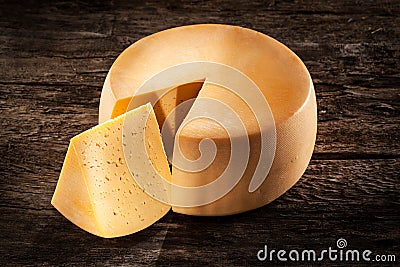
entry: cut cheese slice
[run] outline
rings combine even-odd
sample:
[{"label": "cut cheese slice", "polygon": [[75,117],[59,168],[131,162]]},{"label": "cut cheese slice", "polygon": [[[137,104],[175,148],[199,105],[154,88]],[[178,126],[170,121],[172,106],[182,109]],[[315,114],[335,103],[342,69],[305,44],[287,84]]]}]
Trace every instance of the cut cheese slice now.
[{"label": "cut cheese slice", "polygon": [[[51,203],[69,220],[86,231],[99,236],[108,238],[126,235],[139,231],[149,226],[169,212],[170,206],[156,200],[144,192],[138,185],[130,172],[135,171],[134,175],[151,176],[155,171],[167,180],[171,180],[169,166],[164,152],[156,119],[151,104],[141,106],[115,119],[108,121],[72,138],[59,180]],[[124,151],[124,141],[135,147],[145,144],[146,150]],[[126,154],[131,156],[134,152],[133,168],[128,169]],[[124,128],[124,124],[129,124],[130,128]],[[144,177],[149,180],[152,177]]]}]

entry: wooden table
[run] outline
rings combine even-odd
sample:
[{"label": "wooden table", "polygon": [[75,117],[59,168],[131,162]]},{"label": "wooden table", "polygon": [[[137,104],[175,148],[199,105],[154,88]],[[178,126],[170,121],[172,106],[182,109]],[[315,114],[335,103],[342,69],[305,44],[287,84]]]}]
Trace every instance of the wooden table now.
[{"label": "wooden table", "polygon": [[[257,260],[257,252],[266,245],[271,249],[326,249],[330,246],[336,248],[337,238],[347,239],[347,249],[371,250],[375,254],[394,254],[400,262],[399,198],[400,156],[400,16],[400,1],[332,1],[259,2],[247,1],[234,3],[224,0],[211,2],[195,1],[151,1],[143,4],[138,1],[96,1],[78,2],[56,1],[0,1],[0,156],[0,265],[146,265],[150,264],[178,266],[218,265],[236,266],[268,264]],[[314,154],[307,170],[299,182],[283,196],[265,207],[235,216],[208,218],[187,216],[171,213],[149,228],[136,234],[116,239],[103,239],[84,232],[65,219],[50,204],[70,138],[96,124],[100,92],[108,69],[119,54],[132,43],[147,35],[171,27],[196,23],[224,23],[248,27],[267,34],[286,44],[303,59],[315,83],[318,105],[318,134]],[[327,261],[323,264],[343,265],[344,263]]]}]

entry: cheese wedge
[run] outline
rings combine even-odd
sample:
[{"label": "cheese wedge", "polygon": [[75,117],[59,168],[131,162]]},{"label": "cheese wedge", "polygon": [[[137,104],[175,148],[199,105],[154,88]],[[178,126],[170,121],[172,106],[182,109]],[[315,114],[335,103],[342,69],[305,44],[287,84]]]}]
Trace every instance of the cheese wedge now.
[{"label": "cheese wedge", "polygon": [[141,189],[132,175],[135,175],[149,181],[156,175],[160,175],[167,180],[171,180],[169,166],[163,149],[158,125],[151,105],[147,104],[139,107],[123,115],[99,125],[72,138],[68,150],[56,189],[51,202],[54,207],[68,219],[81,228],[95,235],[108,238],[122,236],[139,231],[149,226],[169,212],[170,206],[156,200]]},{"label": "cheese wedge", "polygon": [[[215,99],[233,108],[246,125],[247,135],[239,138],[248,138],[250,142],[250,157],[242,178],[238,184],[222,198],[202,206],[191,207],[175,206],[173,211],[185,214],[213,216],[235,214],[260,207],[276,199],[296,183],[305,170],[311,157],[316,138],[317,116],[315,94],[311,78],[304,64],[290,49],[267,35],[248,29],[235,26],[206,24],[180,27],[163,31],[144,38],[130,46],[117,58],[109,72],[103,88],[100,104],[99,117],[100,122],[111,118],[121,112],[125,112],[131,99],[137,97],[139,88],[147,81],[164,70],[180,64],[196,61],[214,62],[226,65],[243,73],[256,84],[267,101],[272,112],[276,131],[276,150],[272,165],[265,180],[254,192],[249,189],[251,178],[259,161],[260,149],[260,131],[254,120],[254,115],[241,97],[221,88],[205,83],[198,96]],[[174,183],[191,187],[200,186],[214,181],[223,171],[229,161],[231,139],[218,124],[210,120],[205,119],[191,122],[176,136],[186,157],[194,160],[200,156],[199,146],[202,139],[212,139],[218,149],[214,162],[207,168],[198,172],[188,172],[182,169],[172,168],[172,178]],[[195,101],[190,112],[200,115],[208,112],[204,109],[198,109]],[[193,194],[187,198],[200,199],[204,196]],[[164,105],[177,105],[172,101],[164,101]],[[157,112],[156,116],[166,116]]]}]

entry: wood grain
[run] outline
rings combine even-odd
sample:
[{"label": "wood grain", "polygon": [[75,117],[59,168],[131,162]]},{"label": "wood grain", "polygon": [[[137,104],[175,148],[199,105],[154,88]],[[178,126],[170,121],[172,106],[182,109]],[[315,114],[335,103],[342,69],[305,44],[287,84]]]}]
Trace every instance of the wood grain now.
[{"label": "wood grain", "polygon": [[[71,224],[54,209],[49,204],[55,184],[52,173],[41,174],[40,170],[30,173],[31,181],[19,185],[17,179],[10,186],[20,189],[15,192],[2,187],[1,192],[7,205],[2,204],[2,217],[0,231],[5,246],[1,247],[4,257],[2,259],[4,263],[11,261],[16,264],[42,263],[47,265],[96,263],[113,264],[157,263],[161,265],[189,265],[210,264],[242,266],[246,264],[252,265],[257,263],[256,252],[266,244],[272,247],[284,249],[300,249],[309,248],[322,249],[335,243],[338,238],[343,237],[347,239],[352,248],[370,249],[378,253],[394,253],[400,250],[398,221],[400,204],[398,178],[400,174],[400,161],[393,159],[375,160],[313,160],[302,179],[284,195],[269,205],[259,209],[234,216],[220,217],[194,217],[170,213],[158,223],[140,233],[121,238],[107,240],[90,235]],[[10,171],[17,177],[24,175],[27,171],[15,165]],[[1,169],[2,176],[7,174]]]},{"label": "wood grain", "polygon": [[[396,1],[236,1],[219,0],[210,2],[198,1],[61,1],[0,1],[0,259],[0,266],[31,265],[57,266],[62,265],[154,265],[167,266],[208,265],[249,266],[266,264],[257,261],[256,254],[265,244],[274,249],[322,249],[335,245],[337,238],[344,237],[352,249],[369,249],[378,254],[395,254],[400,261],[399,199],[400,155],[400,44],[400,3]],[[101,87],[110,65],[126,47],[143,37],[164,29],[192,23],[223,23],[249,27],[269,35],[284,43],[301,57],[310,71],[316,89],[318,105],[318,132],[316,146],[311,163],[301,180],[290,190],[276,201],[260,209],[235,216],[208,218],[186,216],[171,213],[149,228],[139,233],[118,239],[102,239],[84,232],[63,218],[50,203],[70,138],[96,124]]]}]

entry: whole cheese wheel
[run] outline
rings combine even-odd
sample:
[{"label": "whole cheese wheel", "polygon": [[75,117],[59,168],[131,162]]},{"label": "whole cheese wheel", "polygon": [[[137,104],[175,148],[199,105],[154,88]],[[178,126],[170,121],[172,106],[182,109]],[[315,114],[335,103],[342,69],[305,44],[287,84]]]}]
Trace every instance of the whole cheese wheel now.
[{"label": "whole cheese wheel", "polygon": [[[260,128],[248,103],[244,102],[242,98],[223,87],[205,82],[199,92],[198,83],[186,90],[192,92],[186,94],[196,98],[190,112],[199,115],[208,113],[197,102],[202,98],[213,99],[229,106],[243,122],[247,131],[245,138],[249,140],[250,150],[248,163],[240,180],[233,189],[221,198],[201,206],[174,206],[173,211],[186,214],[214,216],[239,213],[260,207],[274,200],[295,184],[304,172],[311,157],[315,141],[317,125],[317,115],[315,95],[311,78],[304,64],[290,49],[267,35],[248,29],[236,26],[207,24],[179,27],[163,31],[144,38],[133,44],[120,55],[112,66],[105,81],[100,102],[99,121],[103,122],[125,112],[133,96],[139,98],[138,90],[147,81],[164,70],[180,64],[191,62],[213,62],[231,67],[246,75],[259,89],[267,101],[273,116],[276,134],[276,147],[272,164],[263,183],[254,191],[249,190],[249,185],[259,162],[261,141]],[[217,150],[214,161],[206,168],[196,172],[173,167],[171,180],[176,184],[189,187],[201,186],[212,182],[223,173],[229,162],[232,140],[221,125],[212,120],[200,119],[186,124],[176,136],[177,144],[186,158],[195,160],[201,156],[199,147],[202,140],[208,139],[213,141]],[[165,118],[165,110],[170,111],[170,107],[180,102],[175,98],[169,102],[166,97],[155,116]],[[178,97],[181,85],[177,83],[175,91]],[[202,195],[194,195],[187,198],[200,199]],[[157,90],[164,88],[153,88]]]}]

